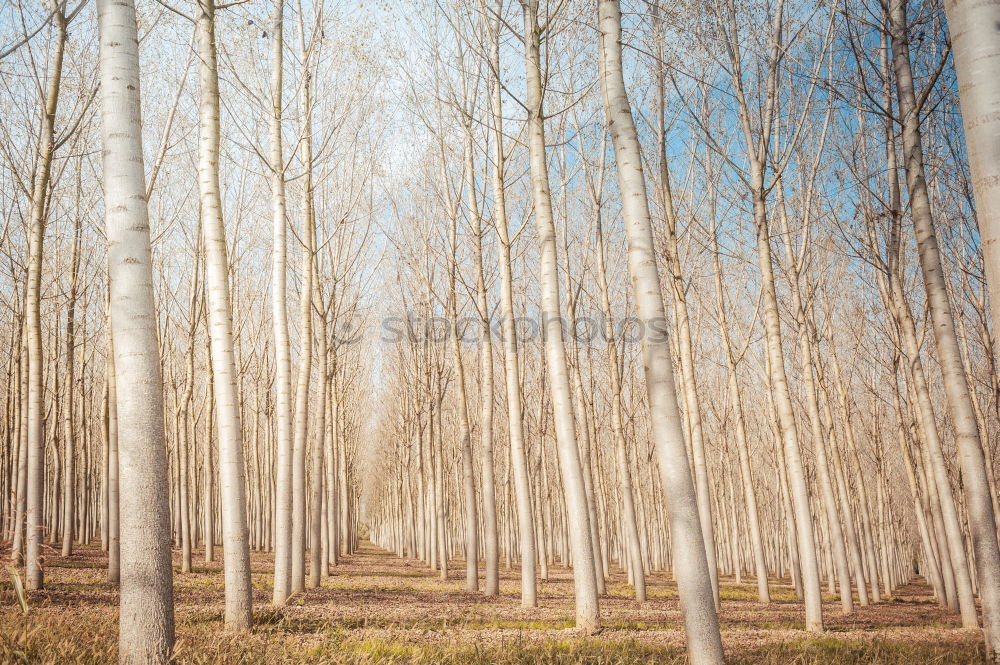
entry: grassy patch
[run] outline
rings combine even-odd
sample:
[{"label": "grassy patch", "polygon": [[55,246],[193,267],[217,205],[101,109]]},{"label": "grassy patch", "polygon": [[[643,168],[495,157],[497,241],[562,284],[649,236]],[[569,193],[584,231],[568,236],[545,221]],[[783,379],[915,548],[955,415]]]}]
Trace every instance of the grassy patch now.
[{"label": "grassy patch", "polygon": [[[726,600],[737,601],[758,601],[758,594],[756,584],[745,584],[741,585],[731,584],[720,584],[720,599],[724,601]],[[794,589],[790,587],[778,586],[769,586],[769,593],[772,602],[797,602]]]},{"label": "grassy patch", "polygon": [[617,641],[590,639],[530,643],[514,642],[499,647],[422,645],[403,642],[370,639],[359,641],[348,640],[328,647],[334,652],[329,654],[327,647],[317,647],[308,654],[317,662],[348,665],[394,665],[406,663],[434,663],[440,665],[645,665],[653,662],[663,665],[679,664],[685,661],[682,652],[672,648],[647,646],[630,641]]},{"label": "grassy patch", "polygon": [[734,665],[822,665],[980,665],[986,662],[981,645],[968,643],[904,642],[876,640],[869,642],[849,641],[825,637],[820,638],[796,640],[770,644],[728,660]]}]

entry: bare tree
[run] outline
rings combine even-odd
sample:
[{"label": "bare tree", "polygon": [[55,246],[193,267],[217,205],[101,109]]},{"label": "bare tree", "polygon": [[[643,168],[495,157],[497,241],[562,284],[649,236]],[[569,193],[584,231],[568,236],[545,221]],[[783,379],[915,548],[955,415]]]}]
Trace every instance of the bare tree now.
[{"label": "bare tree", "polygon": [[119,661],[123,665],[168,663],[174,639],[170,526],[161,375],[153,287],[151,251],[140,121],[140,75],[136,15],[132,0],[99,0],[100,67],[105,203],[109,251],[110,303],[114,354],[115,384],[129,389],[117,391],[116,422],[120,430],[129,434],[120,441],[120,509],[121,557]]},{"label": "bare tree", "polygon": [[688,641],[688,655],[693,664],[722,664],[723,651],[708,560],[703,539],[696,491],[690,473],[674,382],[670,344],[654,247],[651,220],[642,163],[641,149],[624,81],[621,38],[621,11],[617,0],[600,0],[599,9],[601,89],[606,118],[614,149],[628,245],[628,262],[638,316],[642,326],[642,352],[652,431],[663,488],[668,497],[675,569],[684,615]]}]

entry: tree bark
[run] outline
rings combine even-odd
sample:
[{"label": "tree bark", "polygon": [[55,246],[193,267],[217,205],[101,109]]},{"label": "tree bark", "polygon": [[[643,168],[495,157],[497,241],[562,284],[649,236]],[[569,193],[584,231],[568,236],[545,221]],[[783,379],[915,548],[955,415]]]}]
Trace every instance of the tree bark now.
[{"label": "tree bark", "polygon": [[169,660],[174,638],[169,504],[163,406],[163,395],[158,342],[140,119],[140,79],[137,26],[133,0],[97,0],[100,47],[99,69],[104,154],[103,164],[110,279],[112,336],[114,340],[116,385],[126,388],[117,392],[117,423],[127,435],[120,444],[121,490],[121,560],[119,662],[123,665],[163,664]]},{"label": "tree bark", "polygon": [[291,356],[288,323],[287,290],[287,237],[285,179],[282,130],[283,48],[283,22],[284,0],[274,0],[271,24],[272,48],[271,95],[272,110],[270,128],[271,153],[270,157],[273,236],[272,259],[272,321],[275,344],[275,402],[274,409],[276,430],[275,540],[274,544],[275,560],[272,605],[276,607],[284,606],[290,594],[292,533],[292,435]]},{"label": "tree bark", "polygon": [[602,64],[600,75],[604,110],[614,149],[628,245],[628,265],[633,287],[638,317],[642,325],[642,354],[650,414],[651,431],[664,491],[667,495],[674,559],[674,569],[686,627],[688,656],[693,665],[722,665],[723,651],[710,570],[703,537],[696,490],[690,473],[674,382],[670,344],[656,259],[640,144],[625,85],[623,72],[621,11],[617,0],[599,0],[600,60]]},{"label": "tree bark", "polygon": [[52,18],[56,32],[53,42],[38,144],[39,151],[33,176],[29,225],[30,233],[27,280],[26,317],[27,337],[28,383],[27,462],[25,548],[26,586],[28,590],[40,590],[43,586],[42,546],[45,527],[43,510],[45,469],[44,403],[42,335],[40,315],[43,249],[47,212],[47,202],[53,157],[55,120],[60,91],[63,57],[67,33],[67,21],[62,4],[53,3]]},{"label": "tree bark", "polygon": [[513,302],[513,280],[511,264],[511,240],[507,216],[505,184],[505,159],[503,142],[502,85],[500,78],[500,16],[502,12],[502,0],[497,0],[496,20],[492,28],[491,66],[494,74],[492,90],[492,105],[495,166],[492,179],[494,222],[499,242],[501,289],[500,303],[504,358],[504,367],[510,449],[509,465],[513,476],[518,529],[518,539],[521,568],[521,603],[523,607],[537,607],[536,544],[534,517],[526,454],[524,444],[523,414],[516,320]]},{"label": "tree bark", "polygon": [[[66,358],[64,366],[67,374],[67,389],[64,404],[63,421],[64,425],[63,436],[64,440],[62,542],[62,557],[69,557],[72,553],[76,523],[76,486],[74,420],[74,398],[76,378],[74,373],[76,345],[75,334],[75,323],[82,227],[82,218],[78,207],[74,223],[74,232],[70,263],[69,292],[66,319]],[[78,181],[78,196],[80,186]]]},{"label": "tree bark", "polygon": [[499,594],[499,553],[493,443],[494,375],[492,333],[483,262],[483,235],[482,221],[476,197],[474,164],[472,150],[472,127],[466,123],[466,183],[469,212],[472,217],[472,230],[476,279],[476,306],[480,321],[480,368],[481,402],[480,431],[482,467],[483,535],[486,562],[484,593],[487,597]]},{"label": "tree bark", "polygon": [[540,252],[541,314],[548,380],[551,389],[556,433],[556,439],[567,513],[572,523],[567,525],[571,542],[576,604],[576,627],[582,634],[592,634],[599,629],[599,612],[591,529],[577,437],[562,325],[555,232],[551,204],[545,141],[540,43],[542,30],[538,22],[538,0],[520,0],[523,10],[528,119],[527,126],[532,196]]},{"label": "tree bark", "polygon": [[[242,427],[233,336],[233,320],[229,278],[229,262],[219,182],[220,103],[215,32],[215,0],[201,0],[197,22],[198,64],[200,86],[199,185],[201,200],[200,207],[206,254],[207,323],[210,340],[210,354],[215,409],[218,423],[225,582],[225,625],[227,630],[239,632],[249,631],[252,620],[252,595],[246,503],[246,489]],[[213,538],[211,482],[206,482],[206,552]],[[209,455],[205,459],[206,468],[211,469],[211,426],[207,434]]]}]

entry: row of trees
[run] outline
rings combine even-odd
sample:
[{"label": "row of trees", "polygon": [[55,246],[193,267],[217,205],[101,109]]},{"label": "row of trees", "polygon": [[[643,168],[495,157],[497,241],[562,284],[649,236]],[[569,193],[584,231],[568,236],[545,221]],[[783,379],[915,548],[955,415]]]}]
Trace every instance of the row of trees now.
[{"label": "row of trees", "polygon": [[[537,605],[537,583],[556,562],[573,566],[577,628],[596,633],[609,574],[619,565],[641,603],[649,570],[670,570],[678,583],[692,663],[722,663],[720,575],[754,579],[760,603],[770,602],[770,582],[790,577],[812,631],[823,630],[822,584],[838,596],[842,612],[885,599],[919,573],[966,627],[982,626],[991,657],[997,660],[1000,610],[996,464],[1000,400],[992,333],[995,214],[980,211],[998,190],[991,141],[997,97],[988,62],[998,45],[971,1],[944,8],[934,1],[829,5],[711,2],[681,6],[617,1],[429,3],[408,9],[339,7],[322,0],[240,4],[158,2],[135,9],[132,2],[54,0],[40,11],[18,5],[5,10],[3,168],[4,340],[0,527],[32,591],[43,588],[47,539],[71,557],[75,543],[97,541],[108,553],[108,580],[121,586],[121,662],[167,662],[172,644],[172,546],[186,574],[199,547],[208,562],[223,548],[226,628],[242,632],[252,625],[251,550],[274,551],[272,605],[318,585],[362,534],[448,577],[454,558],[464,559],[467,590],[498,595],[500,566],[519,564],[521,604]],[[960,101],[972,150],[957,139]]]},{"label": "row of trees", "polygon": [[[838,595],[842,613],[891,597],[896,587],[920,573],[967,627],[983,626],[991,654],[995,651],[996,475],[997,386],[972,183],[955,133],[958,99],[942,7],[931,3],[816,8],[714,3],[677,9],[646,2],[622,32],[617,3],[586,4],[542,7],[524,1],[519,7],[439,5],[419,24],[429,93],[412,99],[429,138],[395,214],[394,282],[404,287],[389,310],[413,313],[392,356],[393,379],[379,424],[382,480],[368,518],[377,542],[447,575],[450,554],[465,558],[467,589],[479,589],[478,559],[485,558],[485,593],[496,593],[496,569],[521,558],[522,604],[534,607],[536,582],[557,560],[573,566],[578,628],[591,633],[599,626],[599,600],[612,564],[623,567],[639,601],[645,598],[645,572],[669,568],[678,580],[693,662],[718,662],[719,574],[755,578],[760,602],[770,602],[768,578],[790,577],[804,606],[807,630],[823,630],[822,584]],[[523,77],[502,52],[524,50]],[[510,229],[510,212],[536,224]],[[622,45],[637,55],[622,66]],[[680,39],[694,47],[670,49]]]},{"label": "row of trees", "polygon": [[[352,322],[364,289],[362,247],[371,235],[373,201],[368,181],[379,150],[378,129],[360,126],[378,102],[359,73],[373,63],[350,55],[352,37],[325,38],[325,31],[343,16],[325,16],[322,3],[287,10],[278,2],[272,17],[248,15],[248,35],[266,25],[258,50],[275,50],[273,64],[247,53],[220,51],[215,35],[218,6],[202,2],[139,14],[170,25],[156,32],[162,49],[140,52],[132,3],[55,3],[36,16],[18,6],[22,37],[4,55],[5,75],[23,73],[44,82],[41,131],[30,77],[6,97],[4,253],[9,266],[5,326],[11,350],[6,359],[2,525],[14,562],[23,563],[28,590],[43,589],[47,542],[62,544],[61,556],[72,556],[74,545],[98,540],[108,553],[108,581],[121,587],[121,661],[133,663],[166,662],[173,642],[171,542],[179,550],[181,575],[191,571],[196,546],[213,562],[222,543],[226,581],[225,623],[230,630],[248,630],[252,620],[250,550],[276,550],[284,558],[275,571],[275,605],[320,580],[358,541],[356,462],[363,428],[364,352],[337,330]],[[290,373],[289,299],[278,283],[298,285],[299,386],[281,385]],[[276,238],[247,233],[256,200],[269,194],[261,170],[272,177]],[[274,118],[275,131],[258,137],[222,110],[228,102]],[[267,250],[273,249],[273,311],[285,314],[283,336],[261,334],[269,324]],[[140,72],[178,51],[182,56],[153,87]],[[296,80],[282,85],[284,52],[297,53]],[[294,229],[302,261],[287,263],[287,229]],[[232,137],[225,150],[244,155],[239,172],[223,159],[223,131]],[[284,40],[281,29],[287,13],[293,15],[298,39]],[[337,88],[338,100],[318,108],[312,95]],[[220,59],[240,75],[222,91]],[[168,41],[187,32],[190,51]],[[301,201],[285,205],[285,184]],[[140,77],[147,102],[140,114]]]}]

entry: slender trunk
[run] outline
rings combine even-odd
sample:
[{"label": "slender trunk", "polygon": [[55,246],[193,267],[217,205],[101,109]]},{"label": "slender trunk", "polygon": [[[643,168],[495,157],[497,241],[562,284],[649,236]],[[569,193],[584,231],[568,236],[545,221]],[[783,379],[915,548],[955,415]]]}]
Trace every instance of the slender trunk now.
[{"label": "slender trunk", "polygon": [[337,483],[337,466],[339,442],[338,429],[340,411],[336,377],[338,369],[338,359],[336,345],[332,355],[332,360],[329,375],[325,379],[329,396],[329,415],[326,422],[327,434],[326,464],[327,524],[329,547],[327,562],[332,565],[337,565],[340,553],[338,521],[339,509],[339,493]]},{"label": "slender trunk", "polygon": [[[599,201],[595,201],[595,240],[602,309],[604,320],[604,330],[611,383],[611,425],[615,443],[616,461],[622,501],[622,524],[632,583],[637,601],[642,602],[646,600],[645,575],[637,521],[635,499],[622,414],[622,389],[618,354],[609,294],[602,227],[602,215]],[[603,184],[603,166],[601,180]],[[600,186],[595,190],[600,191]]]},{"label": "slender trunk", "polygon": [[[686,291],[680,263],[680,254],[666,158],[666,136],[661,136],[659,141],[661,152],[659,159],[659,186],[667,229],[667,265],[671,289],[681,369],[681,383],[688,427],[700,521],[715,600],[717,610],[720,604],[718,575],[718,567],[713,523],[710,484],[705,447],[700,403],[695,376],[693,345],[688,309]],[[664,132],[665,118],[661,118],[665,107],[661,82],[659,86],[661,123],[660,131]]]},{"label": "slender trunk", "polygon": [[272,255],[272,319],[275,348],[275,393],[276,449],[275,523],[274,544],[275,560],[272,605],[278,607],[284,606],[290,594],[292,533],[292,427],[291,366],[287,300],[287,233],[285,187],[285,168],[282,133],[283,45],[283,20],[284,0],[274,0],[271,25],[272,48],[271,95],[272,110],[270,126],[273,242]]},{"label": "slender trunk", "polygon": [[776,416],[783,445],[783,454],[796,530],[797,555],[801,574],[806,616],[806,629],[813,632],[823,631],[821,593],[818,560],[813,530],[808,489],[804,472],[795,419],[784,362],[780,321],[763,182],[763,172],[759,166],[754,168],[753,189],[753,201],[759,266],[761,270],[769,382],[774,395]]},{"label": "slender trunk", "polygon": [[492,334],[483,262],[483,236],[482,221],[476,197],[471,125],[466,124],[466,183],[468,203],[472,220],[472,230],[476,279],[476,306],[480,321],[480,338],[481,431],[480,435],[482,466],[483,534],[486,563],[484,595],[493,597],[499,593],[499,561],[493,439],[494,382]]},{"label": "slender trunk", "polygon": [[[823,626],[819,564],[812,522],[809,494],[784,359],[781,325],[770,240],[767,198],[770,187],[766,186],[765,175],[778,103],[779,65],[783,51],[784,1],[778,0],[773,15],[768,47],[765,100],[758,136],[751,127],[750,106],[743,88],[744,84],[740,49],[737,43],[727,43],[734,91],[737,98],[739,119],[744,137],[746,158],[749,163],[749,188],[752,202],[758,263],[761,277],[768,382],[771,391],[778,435],[782,442],[782,459],[789,497],[794,515],[789,516],[789,522],[794,521],[797,558],[805,604],[806,630],[821,633]],[[730,21],[735,22],[735,15],[731,14]],[[736,35],[735,25],[729,29]]]},{"label": "slender trunk", "polygon": [[[319,588],[322,574],[327,568],[323,555],[323,481],[324,451],[327,444],[326,431],[328,355],[328,345],[326,319],[325,313],[320,312],[320,317],[318,353],[319,363],[318,373],[320,394],[320,405],[314,440],[310,456],[310,562],[308,582],[308,588]],[[323,301],[318,284],[314,290],[314,294],[317,305]]]},{"label": "slender trunk", "polygon": [[[946,604],[946,599],[944,581],[934,548],[930,540],[929,531],[925,518],[923,505],[919,495],[919,487],[914,470],[914,464],[907,435],[907,428],[903,426],[905,414],[903,408],[899,390],[895,390],[895,401],[900,423],[897,433],[897,442],[902,454],[909,487],[913,501],[918,527],[925,553],[926,565],[929,569],[926,575],[935,590],[939,595],[942,604]],[[898,364],[899,359],[897,355],[894,359],[894,366]]]},{"label": "slender trunk", "polygon": [[758,598],[761,603],[770,603],[770,598],[764,549],[760,526],[759,514],[750,461],[750,455],[745,418],[737,373],[736,357],[733,351],[723,285],[723,274],[718,243],[718,229],[714,227],[715,221],[714,191],[710,204],[712,211],[711,218],[713,225],[711,237],[714,271],[714,280],[720,330],[727,363],[727,384],[730,404],[736,420],[736,441],[739,459],[741,480],[757,580]]},{"label": "slender trunk", "polygon": [[300,58],[302,63],[303,79],[300,87],[302,116],[301,141],[303,172],[302,179],[303,247],[301,260],[303,280],[300,295],[300,359],[295,397],[294,426],[292,456],[292,507],[291,574],[290,590],[293,594],[305,590],[305,558],[307,525],[306,468],[307,449],[309,444],[309,395],[312,373],[313,349],[313,286],[315,282],[315,217],[313,183],[312,98],[312,52],[306,48],[304,18],[299,2],[300,38]]},{"label": "slender trunk", "polygon": [[466,590],[470,592],[478,591],[478,521],[470,422],[465,377],[464,361],[461,348],[463,331],[459,330],[457,306],[457,219],[458,211],[457,203],[453,207],[450,233],[451,257],[449,268],[450,290],[448,300],[450,323],[450,337],[454,364],[460,444],[462,460],[462,473],[466,515],[465,534],[466,585]]},{"label": "slender trunk", "polygon": [[[204,562],[209,563],[214,562],[214,530],[215,526],[214,501],[215,470],[214,465],[214,436],[216,413],[215,378],[212,348],[212,338],[217,332],[208,321],[206,340],[206,406],[207,410],[206,425],[202,448],[202,486],[201,490],[202,534],[202,541],[204,545]],[[200,208],[205,215],[205,209],[203,204]],[[204,225],[206,238],[209,232]],[[223,248],[225,242],[223,232]],[[209,288],[205,283],[205,291]],[[207,249],[206,254],[212,251]]]},{"label": "slender trunk", "polygon": [[29,225],[30,233],[27,278],[26,318],[27,336],[28,382],[27,463],[25,548],[26,586],[29,591],[43,588],[43,574],[41,549],[44,536],[44,505],[45,452],[42,336],[40,315],[43,248],[47,212],[46,208],[54,149],[55,117],[59,98],[63,58],[67,33],[67,21],[61,4],[52,3],[54,10],[52,16],[56,32],[53,42],[38,144],[39,152],[33,177]]},{"label": "slender trunk", "polygon": [[101,515],[100,519],[101,539],[101,550],[108,553],[110,533],[109,526],[110,510],[109,477],[110,440],[109,431],[109,399],[108,392],[109,388],[106,381],[102,401],[102,421],[103,449],[101,475],[101,484],[100,507]]},{"label": "slender trunk", "polygon": [[[950,609],[963,611],[964,621],[976,622],[972,583],[964,546],[964,539],[943,454],[936,418],[921,358],[920,344],[911,308],[907,299],[900,269],[903,210],[896,147],[895,127],[893,121],[887,119],[885,129],[885,151],[888,179],[888,233],[884,275],[879,284],[883,299],[896,325],[897,333],[908,361],[909,386],[914,396],[910,403],[916,405],[916,420],[921,433],[934,482],[930,492],[933,517],[939,536],[947,534],[947,546],[940,551],[946,601]],[[884,104],[890,112],[893,107],[892,81],[886,35],[880,36],[880,62],[885,79]]]},{"label": "slender trunk", "polygon": [[189,417],[194,378],[194,343],[193,328],[198,317],[194,316],[192,323],[192,329],[189,341],[184,395],[174,415],[175,443],[178,449],[178,477],[181,554],[181,573],[188,573],[192,572],[192,526],[190,493],[190,485],[192,478],[190,472],[191,464],[189,460],[192,453],[191,428]]},{"label": "slender trunk", "polygon": [[[219,121],[220,105],[215,30],[215,0],[202,0],[197,18],[198,63],[200,87],[199,186],[201,197],[200,208],[206,255],[205,281],[208,298],[207,321],[210,339],[211,385],[218,422],[225,581],[225,625],[227,630],[241,632],[249,630],[252,620],[252,591],[250,569],[242,427],[234,350],[232,308],[229,279],[229,263],[219,182]],[[206,434],[208,452],[205,463],[208,473],[206,484],[205,526],[206,559],[214,537],[212,492],[211,421]]]},{"label": "slender trunk", "polygon": [[[505,183],[505,159],[503,143],[502,84],[500,77],[500,17],[502,10],[498,9],[492,31],[491,65],[494,75],[492,90],[492,104],[495,163],[492,182],[494,225],[497,231],[499,243],[501,290],[500,299],[503,342],[505,382],[510,449],[509,470],[513,476],[518,530],[518,541],[521,564],[521,603],[523,607],[537,607],[536,544],[534,518],[525,447],[516,321],[513,300],[513,280],[511,262],[511,241],[507,217]],[[498,8],[503,0],[497,0]]]},{"label": "slender trunk", "polygon": [[107,579],[110,584],[118,585],[121,579],[120,556],[120,487],[117,400],[115,360],[115,352],[113,344],[113,334],[109,334],[108,353],[106,372],[107,390],[107,404],[106,421],[108,446],[107,471],[108,505],[107,511],[108,519],[108,562]]},{"label": "slender trunk", "polygon": [[844,383],[837,354],[832,354],[832,359],[844,426],[845,438],[847,443],[850,466],[854,472],[855,486],[858,493],[859,507],[861,515],[861,527],[868,573],[868,581],[873,602],[880,602],[881,598],[876,572],[877,568],[869,497],[851,421],[851,411],[846,387]]},{"label": "slender trunk", "polygon": [[711,575],[701,527],[697,494],[689,469],[674,382],[670,344],[657,265],[639,140],[624,82],[622,58],[622,36],[621,13],[618,0],[599,0],[600,72],[603,105],[614,148],[628,247],[628,263],[638,316],[643,329],[642,354],[650,412],[651,431],[664,491],[667,495],[676,577],[686,628],[689,660],[696,665],[714,665],[723,663],[723,652]]},{"label": "slender trunk", "polygon": [[572,546],[576,607],[576,627],[584,634],[593,634],[599,628],[599,610],[590,522],[577,438],[562,326],[555,232],[551,204],[546,154],[543,107],[543,88],[540,47],[542,29],[538,22],[538,0],[521,0],[523,10],[528,119],[527,126],[532,192],[540,253],[541,313],[548,379],[551,389],[557,442],[567,514],[572,523],[567,525]]},{"label": "slender trunk", "polygon": [[[82,221],[78,203],[74,226],[73,244],[71,252],[71,261],[68,303],[66,318],[66,358],[65,362],[67,391],[65,396],[63,417],[64,427],[63,504],[62,527],[62,556],[67,557],[71,555],[76,527],[76,481],[74,435],[75,351],[75,314],[77,294],[77,282],[79,270]],[[78,181],[78,197],[80,185]]]},{"label": "slender trunk", "polygon": [[11,561],[15,564],[20,564],[24,561],[25,519],[27,499],[28,421],[28,399],[29,389],[28,370],[29,364],[27,346],[27,328],[23,325],[20,340],[19,379],[19,434],[16,488],[14,514],[14,533],[12,538]]},{"label": "slender trunk", "polygon": [[[834,423],[829,394],[826,388],[821,364],[817,364],[817,382],[822,389],[823,403],[823,425],[826,431],[825,435],[830,444],[829,457],[834,472],[833,481],[836,486],[844,521],[844,528],[851,566],[853,569],[855,584],[858,590],[859,604],[863,607],[869,605],[862,555],[861,545],[851,504],[848,485]],[[815,356],[819,357],[818,343],[813,340]],[[815,322],[811,322],[811,327],[815,328]],[[837,353],[835,348],[833,354]]]}]

